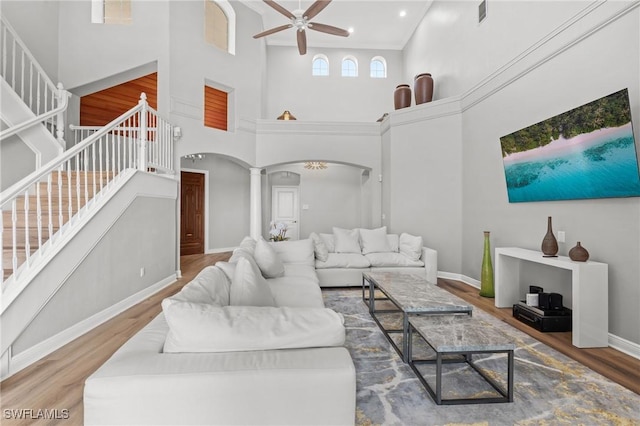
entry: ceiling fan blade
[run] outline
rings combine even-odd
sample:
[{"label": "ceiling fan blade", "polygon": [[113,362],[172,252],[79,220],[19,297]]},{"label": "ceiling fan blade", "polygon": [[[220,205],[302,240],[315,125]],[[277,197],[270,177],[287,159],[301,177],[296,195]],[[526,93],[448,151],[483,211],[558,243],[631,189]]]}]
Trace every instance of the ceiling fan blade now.
[{"label": "ceiling fan blade", "polygon": [[290,19],[295,19],[296,17],[289,11],[274,1],[272,0],[262,0],[274,9]]},{"label": "ceiling fan blade", "polygon": [[326,8],[331,1],[332,0],[317,0],[303,13],[303,17],[308,20],[312,19],[320,12],[325,8]]},{"label": "ceiling fan blade", "polygon": [[269,35],[289,28],[293,27],[293,24],[287,24],[281,26],[270,29],[255,35],[252,37],[255,39]]},{"label": "ceiling fan blade", "polygon": [[345,37],[349,37],[349,31],[336,27],[324,24],[318,23],[309,23],[307,28],[313,30],[330,34]]},{"label": "ceiling fan blade", "polygon": [[307,50],[306,32],[303,30],[298,30],[297,33],[297,40],[298,48],[300,55],[305,55]]}]

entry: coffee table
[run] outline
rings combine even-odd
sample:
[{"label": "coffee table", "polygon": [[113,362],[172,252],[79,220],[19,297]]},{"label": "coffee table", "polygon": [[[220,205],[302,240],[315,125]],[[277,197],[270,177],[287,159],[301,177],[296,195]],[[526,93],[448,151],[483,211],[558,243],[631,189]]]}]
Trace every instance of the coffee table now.
[{"label": "coffee table", "polygon": [[[478,319],[466,316],[451,315],[434,317],[413,317],[409,319],[410,326],[408,340],[409,344],[408,351],[409,365],[437,404],[457,404],[513,402],[514,372],[514,357],[515,343],[493,326]],[[498,395],[493,396],[471,397],[443,398],[443,364],[466,363],[488,383]],[[474,363],[473,354],[496,354],[507,353],[507,384],[506,389],[498,384],[493,378]],[[413,348],[414,343],[412,335],[415,330],[436,353],[436,359],[414,359]],[[418,367],[421,364],[435,364],[435,390],[430,385]]]},{"label": "coffee table", "polygon": [[[370,314],[403,361],[408,363],[409,333],[409,315],[426,315],[461,314],[472,315],[473,307],[460,298],[427,281],[422,275],[416,273],[400,272],[388,272],[376,271],[363,273],[363,299],[367,288],[369,292],[368,306]],[[387,313],[402,312],[402,329],[387,329],[382,323],[377,314]],[[376,309],[376,300],[389,300],[397,309]],[[390,335],[402,332],[402,349],[398,346]],[[376,289],[383,293],[387,297],[375,299]]]}]

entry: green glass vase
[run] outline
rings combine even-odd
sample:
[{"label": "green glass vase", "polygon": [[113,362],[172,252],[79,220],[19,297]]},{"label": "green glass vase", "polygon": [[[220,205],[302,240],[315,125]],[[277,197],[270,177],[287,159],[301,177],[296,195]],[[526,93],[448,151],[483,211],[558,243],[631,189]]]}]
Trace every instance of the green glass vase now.
[{"label": "green glass vase", "polygon": [[490,231],[484,231],[484,248],[481,273],[481,283],[480,296],[493,298],[495,297],[494,284],[494,278],[491,255],[490,240]]}]

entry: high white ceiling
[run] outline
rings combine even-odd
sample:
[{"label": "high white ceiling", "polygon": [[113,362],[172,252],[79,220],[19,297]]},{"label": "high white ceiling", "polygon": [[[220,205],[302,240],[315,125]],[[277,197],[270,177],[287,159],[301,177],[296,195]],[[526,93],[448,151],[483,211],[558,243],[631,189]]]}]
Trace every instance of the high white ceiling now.
[{"label": "high white ceiling", "polygon": [[[411,0],[407,1],[389,0],[334,0],[311,21],[346,29],[353,28],[353,32],[347,38],[307,30],[307,44],[309,48],[323,47],[365,49],[388,49],[399,50],[404,47],[431,4],[431,0]],[[261,14],[265,30],[290,23],[288,18],[260,0],[240,0],[246,5]],[[294,27],[266,36],[265,40],[268,45],[296,46],[296,36]],[[315,0],[276,0],[277,3],[292,12],[297,9],[306,10]],[[400,16],[401,11],[405,12],[406,16]]]}]

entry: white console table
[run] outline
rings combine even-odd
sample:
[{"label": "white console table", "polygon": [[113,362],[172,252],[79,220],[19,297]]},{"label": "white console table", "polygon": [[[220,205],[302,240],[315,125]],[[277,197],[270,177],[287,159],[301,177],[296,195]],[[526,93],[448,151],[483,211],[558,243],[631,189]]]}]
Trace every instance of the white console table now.
[{"label": "white console table", "polygon": [[528,286],[522,283],[520,279],[520,267],[523,262],[532,262],[571,271],[572,281],[571,285],[572,293],[572,341],[573,345],[580,348],[599,347],[608,347],[608,264],[590,261],[584,262],[575,262],[564,256],[552,257],[543,257],[542,252],[518,248],[495,248],[495,257],[496,276],[495,283],[495,306],[500,307],[511,307],[517,302],[525,299],[525,295],[528,291]]}]

